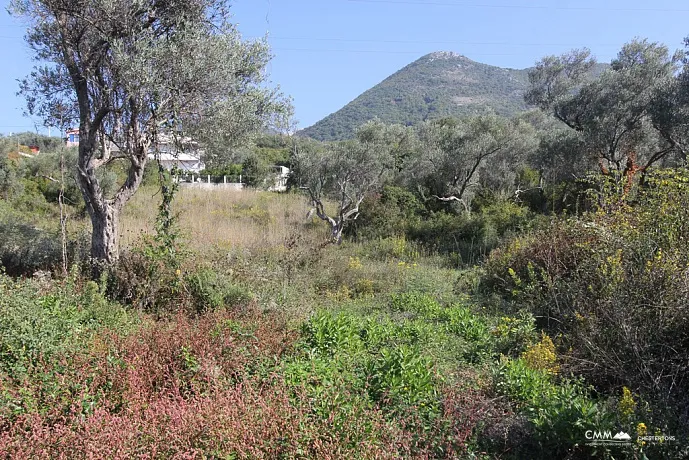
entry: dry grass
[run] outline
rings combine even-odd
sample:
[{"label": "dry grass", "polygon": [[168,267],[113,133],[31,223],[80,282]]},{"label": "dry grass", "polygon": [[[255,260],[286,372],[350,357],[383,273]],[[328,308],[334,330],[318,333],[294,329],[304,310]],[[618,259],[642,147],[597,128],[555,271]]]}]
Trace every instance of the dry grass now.
[{"label": "dry grass", "polygon": [[[295,228],[303,227],[309,204],[304,196],[254,191],[215,190],[182,188],[175,199],[174,207],[179,219],[179,225],[187,247],[197,252],[204,252],[216,250],[230,250],[238,248],[256,249],[281,245],[295,234]],[[153,234],[159,199],[157,188],[142,188],[125,208],[121,223],[121,244],[125,247],[132,247],[142,234]],[[308,233],[313,240],[324,241],[327,237],[327,228],[319,223],[314,230]]]}]

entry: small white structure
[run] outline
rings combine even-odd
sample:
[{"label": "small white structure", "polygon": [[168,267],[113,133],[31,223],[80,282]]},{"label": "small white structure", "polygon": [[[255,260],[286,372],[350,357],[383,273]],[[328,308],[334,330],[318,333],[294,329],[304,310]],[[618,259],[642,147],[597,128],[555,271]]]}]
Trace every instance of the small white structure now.
[{"label": "small white structure", "polygon": [[[180,139],[174,139],[173,136],[166,134],[159,134],[158,141],[152,152],[147,156],[152,160],[156,158],[155,151],[157,150],[159,160],[162,166],[169,170],[175,167],[186,173],[197,173],[206,168],[201,159],[203,152],[198,146],[197,142],[188,137]],[[182,151],[177,151],[180,144],[182,147]]]},{"label": "small white structure", "polygon": [[287,183],[290,173],[290,169],[284,166],[273,166],[274,176],[274,184],[268,188],[269,191],[273,191],[282,192],[287,190]]},{"label": "small white structure", "polygon": [[[159,161],[163,167],[169,170],[175,167],[186,173],[198,173],[205,168],[205,165],[200,158],[192,154],[186,153],[172,154],[174,153],[159,153]],[[150,153],[148,156],[149,160],[155,160],[155,155]]]}]

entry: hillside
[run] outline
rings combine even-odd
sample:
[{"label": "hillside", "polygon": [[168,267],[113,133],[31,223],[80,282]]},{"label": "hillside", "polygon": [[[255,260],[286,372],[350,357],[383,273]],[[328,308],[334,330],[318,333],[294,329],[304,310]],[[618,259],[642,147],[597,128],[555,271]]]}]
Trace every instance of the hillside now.
[{"label": "hillside", "polygon": [[506,115],[511,115],[526,108],[523,97],[527,82],[527,70],[506,69],[476,62],[457,54],[449,52],[436,52],[427,55],[410,64],[359,96],[341,109],[302,131],[300,134],[322,140],[336,140],[350,137],[356,127],[375,117],[390,123],[414,124],[427,119],[448,116],[457,116],[490,112]]}]

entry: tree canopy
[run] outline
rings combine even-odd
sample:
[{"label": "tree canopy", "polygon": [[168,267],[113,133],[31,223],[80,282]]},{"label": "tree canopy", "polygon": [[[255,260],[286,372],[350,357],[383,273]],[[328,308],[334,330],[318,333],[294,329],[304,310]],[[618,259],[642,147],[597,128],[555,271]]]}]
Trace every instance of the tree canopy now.
[{"label": "tree canopy", "polygon": [[[118,219],[120,211],[140,185],[149,152],[155,147],[157,135],[164,131],[174,135],[193,134],[206,143],[219,138],[227,145],[235,143],[282,114],[288,114],[288,104],[278,91],[267,86],[264,69],[270,57],[265,40],[245,41],[230,21],[229,6],[224,0],[14,0],[13,11],[29,23],[26,40],[40,64],[21,84],[21,91],[26,97],[29,112],[42,117],[46,126],[63,127],[78,123],[80,137],[77,177],[93,225],[92,258],[110,263],[118,258]],[[106,196],[96,174],[97,170],[116,160],[124,160],[128,166],[128,177],[112,196]]]},{"label": "tree canopy", "polygon": [[[297,185],[307,191],[313,204],[316,215],[331,226],[333,242],[340,242],[343,229],[347,222],[357,218],[360,206],[366,195],[382,185],[385,180],[394,170],[395,162],[393,151],[396,143],[391,140],[401,132],[394,126],[390,126],[374,121],[364,125],[358,130],[356,139],[323,145],[308,141],[296,145],[292,161]],[[337,210],[333,215],[326,211],[324,201],[329,198],[336,202]]]},{"label": "tree canopy", "polygon": [[591,76],[590,70],[595,63],[588,50],[576,50],[558,57],[552,56],[543,58],[529,74],[530,88],[526,94],[526,101],[550,113],[568,127],[580,134],[591,163],[595,162],[605,174],[610,170],[627,173],[645,169],[657,163],[685,157],[685,141],[677,127],[678,117],[672,117],[667,108],[677,108],[679,54],[671,55],[666,46],[644,40],[633,40],[622,48],[608,69],[596,77]]},{"label": "tree canopy", "polygon": [[421,144],[425,146],[419,158],[417,169],[425,172],[425,185],[436,198],[443,201],[459,201],[468,209],[472,188],[477,185],[480,174],[490,174],[490,170],[485,168],[489,163],[494,171],[499,164],[502,175],[511,169],[515,171],[517,163],[524,162],[525,156],[536,144],[535,130],[527,123],[519,119],[508,119],[493,115],[462,118],[464,119],[445,119],[424,124],[420,129]]}]

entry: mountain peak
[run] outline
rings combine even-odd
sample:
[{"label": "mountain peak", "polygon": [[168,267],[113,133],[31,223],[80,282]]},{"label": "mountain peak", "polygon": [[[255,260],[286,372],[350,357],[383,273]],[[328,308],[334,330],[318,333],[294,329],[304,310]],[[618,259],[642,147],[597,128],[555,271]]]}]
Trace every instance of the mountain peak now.
[{"label": "mountain peak", "polygon": [[454,59],[458,58],[468,60],[470,60],[464,56],[454,52],[448,51],[436,51],[429,54],[423,57],[434,60],[437,59]]},{"label": "mountain peak", "polygon": [[477,62],[457,53],[448,51],[438,51],[426,55],[404,67],[358,97],[341,109],[302,131],[300,134],[327,141],[352,138],[357,127],[372,119],[377,118],[384,122],[411,125],[433,118],[494,113],[509,116],[527,108],[522,98],[527,86],[527,70],[505,69]]}]

